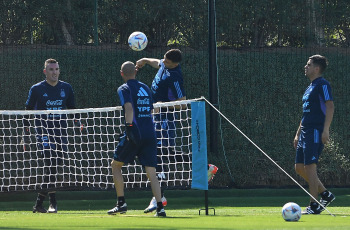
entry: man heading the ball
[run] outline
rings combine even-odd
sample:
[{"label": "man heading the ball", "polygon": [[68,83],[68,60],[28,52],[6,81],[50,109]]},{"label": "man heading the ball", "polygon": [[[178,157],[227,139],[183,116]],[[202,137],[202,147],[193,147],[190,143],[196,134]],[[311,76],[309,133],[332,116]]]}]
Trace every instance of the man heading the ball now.
[{"label": "man heading the ball", "polygon": [[[147,64],[154,68],[159,69],[152,83],[151,90],[154,103],[159,102],[166,102],[184,100],[186,99],[186,95],[183,84],[184,84],[183,76],[180,64],[182,60],[182,52],[178,49],[172,49],[166,52],[163,59],[149,58],[142,58],[136,62],[136,66],[138,69],[143,67]],[[175,126],[176,128],[174,113],[172,108],[161,108],[156,114],[154,118],[157,137],[157,143],[158,165],[157,170],[159,179],[166,179],[162,165],[161,166],[162,159],[169,160],[171,155],[172,157],[175,152]],[[149,206],[143,211],[146,213],[154,211],[156,202],[153,196]],[[167,205],[167,201],[164,196],[164,192],[162,189],[162,197],[163,205]],[[188,155],[184,154],[183,157],[187,157],[186,161],[190,161]],[[182,156],[175,154],[177,158]],[[185,159],[178,159],[182,161]]]},{"label": "man heading the ball", "polygon": [[[186,94],[184,88],[184,83],[183,76],[180,64],[182,60],[182,52],[178,49],[172,49],[166,52],[163,59],[147,58],[143,58],[137,61],[136,64],[137,68],[141,68],[146,64],[147,64],[159,70],[158,71],[152,83],[151,88],[154,102],[165,102],[186,100]],[[158,156],[158,168],[157,166],[158,178],[165,179],[165,174],[166,168],[160,163],[167,161],[180,161],[190,162],[190,157],[188,153],[176,154],[175,145],[175,130],[176,128],[174,111],[174,107],[165,107],[156,113],[155,118],[156,131],[158,140],[157,142],[158,146],[157,150]],[[148,207],[144,211],[145,213],[155,211],[156,205],[154,197],[153,197]],[[208,172],[209,181],[211,181],[218,169],[215,165],[212,165]],[[167,201],[164,195],[164,191],[162,191],[162,197],[163,205],[167,205]],[[180,109],[185,109],[184,106],[175,106],[175,110]]]}]

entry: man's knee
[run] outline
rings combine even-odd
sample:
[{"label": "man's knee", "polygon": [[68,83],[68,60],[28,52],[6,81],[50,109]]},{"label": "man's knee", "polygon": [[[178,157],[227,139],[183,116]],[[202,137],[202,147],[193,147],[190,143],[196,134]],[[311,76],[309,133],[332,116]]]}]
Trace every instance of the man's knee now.
[{"label": "man's knee", "polygon": [[296,165],[295,163],[295,170],[298,175],[304,175],[305,173],[304,164],[297,163]]},{"label": "man's knee", "polygon": [[317,167],[315,163],[307,165],[304,166],[304,168],[305,173],[308,177],[312,176],[311,177],[317,176]]},{"label": "man's knee", "polygon": [[147,175],[147,176],[150,180],[154,178],[156,178],[156,171],[155,167],[150,167],[146,166],[145,168]]}]

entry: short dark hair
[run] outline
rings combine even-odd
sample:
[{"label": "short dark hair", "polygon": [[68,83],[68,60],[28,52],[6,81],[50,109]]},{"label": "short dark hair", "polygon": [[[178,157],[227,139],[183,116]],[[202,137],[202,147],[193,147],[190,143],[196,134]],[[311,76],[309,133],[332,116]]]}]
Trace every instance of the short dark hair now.
[{"label": "short dark hair", "polygon": [[178,49],[172,49],[168,51],[167,51],[165,55],[165,57],[175,63],[180,63],[182,59],[182,52]]},{"label": "short dark hair", "polygon": [[50,58],[46,60],[44,64],[44,66],[45,70],[48,64],[57,63],[58,65],[58,61],[52,58]]},{"label": "short dark hair", "polygon": [[308,58],[313,61],[312,62],[312,63],[320,68],[320,72],[323,73],[327,67],[328,66],[328,62],[327,58],[321,55],[318,54],[314,55]]},{"label": "short dark hair", "polygon": [[121,71],[124,73],[125,77],[130,77],[135,76],[135,65],[134,63],[130,61],[127,61],[123,63],[121,67]]}]

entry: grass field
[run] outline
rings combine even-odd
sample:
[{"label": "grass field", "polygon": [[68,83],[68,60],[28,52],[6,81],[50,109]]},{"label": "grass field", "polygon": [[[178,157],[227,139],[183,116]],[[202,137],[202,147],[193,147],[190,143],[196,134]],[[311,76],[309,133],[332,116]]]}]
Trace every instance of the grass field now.
[{"label": "grass field", "polygon": [[[143,210],[148,204],[151,197],[151,191],[127,191],[126,197],[129,210],[126,214],[111,216],[107,215],[106,211],[115,205],[115,191],[61,192],[57,194],[59,213],[55,214],[32,214],[31,209],[36,197],[36,193],[0,193],[0,229],[68,229],[72,230],[77,229],[208,229],[292,229],[318,230],[322,229],[341,230],[350,229],[350,189],[331,189],[337,198],[328,209],[336,216],[331,216],[325,211],[320,215],[312,215],[304,216],[297,222],[285,222],[281,216],[281,206],[290,201],[296,202],[303,208],[308,204],[308,196],[299,189],[252,189],[248,190],[234,189],[216,190],[209,190],[209,207],[215,208],[215,216],[213,209],[209,209],[209,216],[205,215],[204,209],[199,216],[199,209],[204,208],[204,191],[186,190],[172,190],[166,191],[168,202],[166,209],[168,218],[157,218],[150,214],[144,214]],[[47,200],[44,206],[48,206]]]}]

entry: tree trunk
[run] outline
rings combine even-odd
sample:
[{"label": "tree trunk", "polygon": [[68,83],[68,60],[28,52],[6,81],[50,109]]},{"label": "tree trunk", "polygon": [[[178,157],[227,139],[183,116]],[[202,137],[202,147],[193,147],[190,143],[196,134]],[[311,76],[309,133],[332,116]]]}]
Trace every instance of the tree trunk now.
[{"label": "tree trunk", "polygon": [[63,19],[61,19],[61,27],[64,37],[66,44],[67,45],[74,45],[74,43],[72,37],[69,32],[65,23]]},{"label": "tree trunk", "polygon": [[[69,32],[68,28],[71,28],[71,26],[69,26],[70,23],[68,23],[68,27],[67,26],[63,18],[61,20],[61,27],[64,37],[65,41],[67,45],[74,45],[74,42],[72,37],[70,33]],[[67,9],[68,9],[70,13],[72,10],[71,0],[68,0],[67,3]]]},{"label": "tree trunk", "polygon": [[[323,42],[325,37],[324,31],[322,25],[323,24],[318,12],[317,13],[317,8],[315,4],[315,0],[307,0],[307,2],[309,6],[309,12],[308,29],[309,27],[308,36],[308,43],[311,44],[315,44],[321,46],[323,46]],[[317,22],[317,18],[319,19]]]}]

